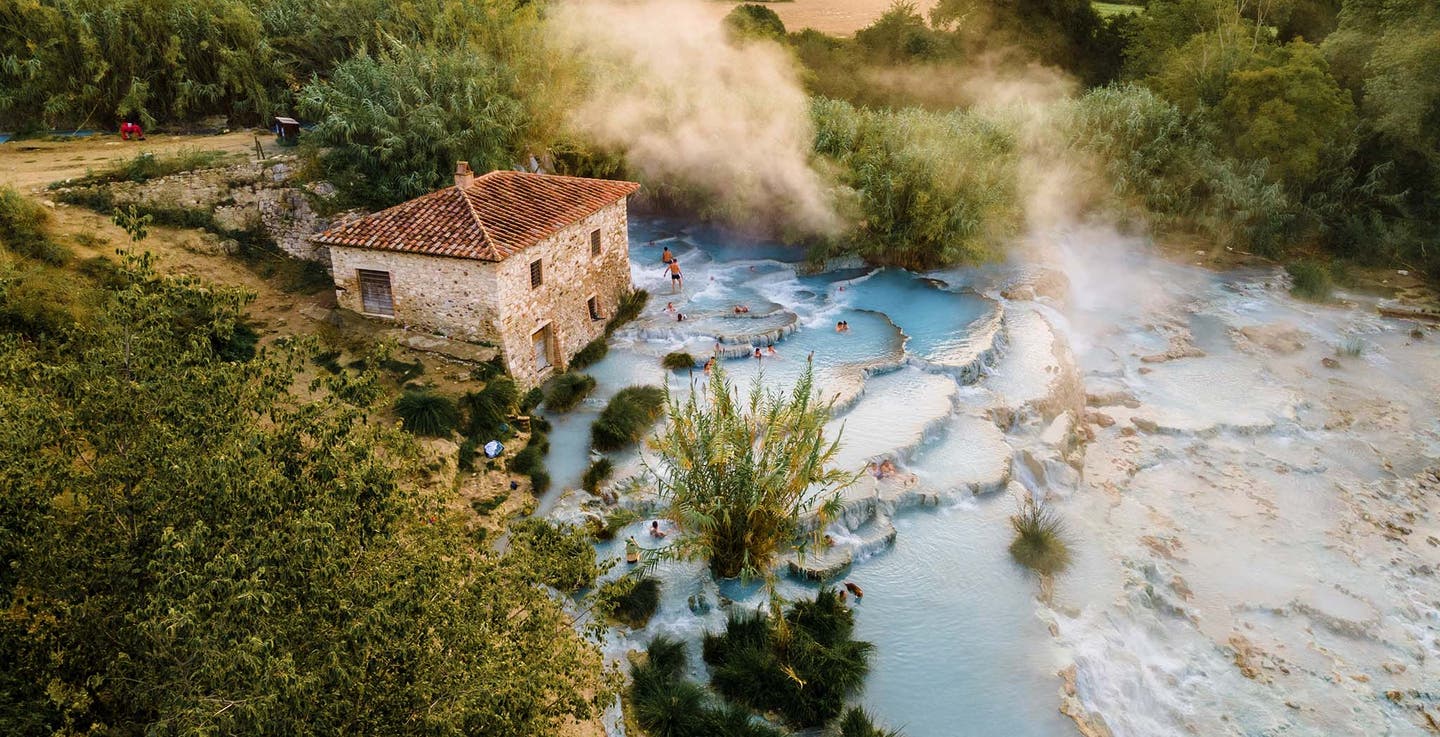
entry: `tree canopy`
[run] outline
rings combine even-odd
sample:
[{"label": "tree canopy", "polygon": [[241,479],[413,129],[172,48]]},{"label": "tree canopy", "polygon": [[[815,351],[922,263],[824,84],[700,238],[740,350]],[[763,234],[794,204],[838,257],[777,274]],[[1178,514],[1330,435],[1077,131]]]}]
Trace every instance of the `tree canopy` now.
[{"label": "tree canopy", "polygon": [[[275,345],[247,359],[220,349],[237,330],[246,296],[187,278],[159,276],[145,259],[128,259],[107,288],[90,285],[97,307],[90,315],[46,336],[0,333],[0,505],[0,593],[5,613],[0,619],[0,731],[12,734],[356,733],[546,735],[567,718],[586,715],[603,687],[598,653],[578,635],[551,591],[536,584],[573,565],[523,544],[504,556],[473,547],[441,495],[429,489],[413,443],[393,426],[367,422],[367,409],[331,398],[297,401],[289,389],[304,352],[300,345]],[[16,276],[13,266],[0,270],[0,307],[8,308]]]}]

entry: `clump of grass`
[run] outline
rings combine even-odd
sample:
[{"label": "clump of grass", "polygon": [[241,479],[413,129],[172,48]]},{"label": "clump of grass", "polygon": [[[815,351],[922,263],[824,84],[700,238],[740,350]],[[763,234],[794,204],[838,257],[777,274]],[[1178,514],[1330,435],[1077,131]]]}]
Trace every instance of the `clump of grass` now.
[{"label": "clump of grass", "polygon": [[458,408],[453,400],[428,390],[408,390],[403,393],[394,406],[394,410],[406,430],[418,435],[432,437],[446,437],[452,434],[459,423],[460,418]]},{"label": "clump of grass", "polygon": [[902,737],[902,733],[898,730],[891,730],[876,726],[874,718],[862,707],[856,706],[847,710],[838,722],[836,726],[837,737]]},{"label": "clump of grass", "polygon": [[0,187],[0,242],[13,253],[52,265],[62,265],[68,261],[71,255],[69,250],[54,240],[50,234],[51,215],[45,207],[24,196],[12,186]]},{"label": "clump of grass", "polygon": [[475,513],[480,516],[486,516],[502,505],[508,498],[506,494],[502,493],[483,500],[473,498],[470,502],[470,506]]},{"label": "clump of grass", "polygon": [[122,160],[107,168],[91,172],[79,179],[51,186],[85,186],[126,181],[143,182],[179,173],[215,167],[228,162],[233,156],[222,151],[209,151],[192,148],[186,148],[170,154],[158,155],[152,152],[142,152],[131,158]]},{"label": "clump of grass", "polygon": [[571,358],[569,365],[569,370],[574,371],[582,370],[596,363],[605,357],[608,352],[608,346],[605,335],[588,343]]},{"label": "clump of grass", "polygon": [[457,458],[457,468],[463,472],[470,472],[474,470],[474,465],[477,449],[479,445],[478,441],[472,437],[467,437],[459,446]]},{"label": "clump of grass", "polygon": [[1363,354],[1365,347],[1364,341],[1357,337],[1351,337],[1335,347],[1335,355],[1339,357],[1358,358]]},{"label": "clump of grass", "polygon": [[544,400],[545,395],[542,389],[538,387],[531,389],[525,393],[521,399],[519,406],[519,412],[527,414],[540,405]]},{"label": "clump of grass", "polygon": [[611,582],[602,587],[598,595],[601,608],[611,618],[634,629],[639,629],[645,626],[658,607],[660,595],[660,584],[656,579],[649,577],[639,578],[625,577]]},{"label": "clump of grass", "polygon": [[627,323],[636,319],[643,310],[648,301],[649,295],[648,291],[641,289],[633,290],[622,297],[616,307],[615,313],[607,323],[605,329],[605,336],[609,337],[620,327]]},{"label": "clump of grass", "polygon": [[799,600],[783,613],[783,628],[764,616],[731,612],[725,634],[706,636],[703,644],[704,658],[711,667],[713,687],[723,696],[762,712],[774,712],[796,729],[818,728],[841,714],[847,698],[860,689],[867,674],[873,644],[853,638],[854,617],[833,589],[822,589],[814,600]]},{"label": "clump of grass", "polygon": [[694,367],[696,362],[694,357],[687,352],[672,352],[663,357],[661,364],[663,368],[674,371],[679,370],[690,369]]},{"label": "clump of grass", "polygon": [[612,476],[614,468],[614,464],[609,458],[601,457],[591,463],[582,477],[582,488],[592,494],[596,494],[600,486]]},{"label": "clump of grass", "polygon": [[1070,555],[1066,541],[1064,525],[1057,515],[1043,507],[1030,505],[1010,520],[1016,535],[1009,548],[1012,557],[1023,566],[1043,575],[1058,573],[1066,568],[1070,561]]},{"label": "clump of grass", "polygon": [[596,380],[589,375],[572,372],[567,372],[555,377],[550,383],[548,392],[544,402],[546,409],[555,412],[568,412],[581,402],[596,387]]},{"label": "clump of grass", "polygon": [[531,480],[533,494],[539,495],[548,490],[551,480],[544,460],[550,448],[547,434],[538,427],[532,427],[532,432],[524,448],[507,462],[507,469],[510,473],[527,476]]},{"label": "clump of grass", "polygon": [[508,434],[509,426],[507,420],[508,415],[516,409],[520,398],[518,388],[510,377],[498,376],[490,380],[483,389],[477,392],[468,392],[459,399],[464,418],[463,431],[469,437],[475,439],[497,439]]},{"label": "clump of grass", "polygon": [[648,428],[660,417],[664,410],[665,400],[663,389],[653,386],[632,386],[622,390],[613,397],[592,426],[592,446],[603,451],[618,450],[637,442]]},{"label": "clump of grass", "polygon": [[1307,260],[1293,263],[1285,267],[1292,280],[1291,294],[1298,298],[1311,301],[1322,302],[1330,299],[1333,286],[1333,281],[1329,269],[1322,263]]}]

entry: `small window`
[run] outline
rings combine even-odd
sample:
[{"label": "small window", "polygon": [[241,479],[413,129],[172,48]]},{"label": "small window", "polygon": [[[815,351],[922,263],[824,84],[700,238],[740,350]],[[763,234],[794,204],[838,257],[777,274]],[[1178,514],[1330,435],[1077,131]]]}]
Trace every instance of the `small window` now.
[{"label": "small window", "polygon": [[530,280],[532,289],[543,285],[543,272],[541,260],[536,260],[530,264]]},{"label": "small window", "polygon": [[593,296],[588,299],[587,305],[590,317],[594,322],[602,319],[599,307],[598,298]]},{"label": "small window", "polygon": [[362,304],[362,311],[367,314],[390,316],[394,316],[394,309],[389,272],[359,269],[357,273],[360,288]]},{"label": "small window", "polygon": [[591,256],[599,256],[601,252],[601,231],[598,228],[590,233]]}]

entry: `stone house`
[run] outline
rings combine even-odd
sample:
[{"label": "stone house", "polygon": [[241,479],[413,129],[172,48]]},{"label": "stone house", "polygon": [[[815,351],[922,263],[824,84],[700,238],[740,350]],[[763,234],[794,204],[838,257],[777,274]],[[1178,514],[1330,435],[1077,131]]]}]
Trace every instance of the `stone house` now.
[{"label": "stone house", "polygon": [[534,387],[565,367],[576,352],[600,335],[620,298],[630,290],[626,201],[639,187],[637,183],[495,170],[478,178],[463,161],[457,167],[454,185],[325,231],[312,240],[328,248],[339,306],[365,315],[457,339],[499,346],[510,374],[523,387]]}]

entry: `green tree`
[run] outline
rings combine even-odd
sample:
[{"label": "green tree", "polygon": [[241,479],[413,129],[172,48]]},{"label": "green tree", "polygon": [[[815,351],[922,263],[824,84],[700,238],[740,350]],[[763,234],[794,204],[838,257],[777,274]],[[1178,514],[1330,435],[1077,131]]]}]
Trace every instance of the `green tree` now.
[{"label": "green tree", "polygon": [[1296,41],[1267,53],[1263,60],[1232,73],[1217,110],[1225,137],[1235,155],[1251,160],[1268,159],[1270,176],[1296,190],[1303,190],[1329,169],[1338,168],[1351,142],[1356,122],[1353,103],[1327,70],[1327,64],[1317,48],[1303,41]]},{"label": "green tree", "polygon": [[1113,80],[1119,72],[1124,44],[1118,26],[1102,18],[1088,0],[939,0],[931,12],[931,20],[937,28],[954,28],[963,38],[967,49],[1005,54],[1020,53],[1026,60],[1032,59],[1070,71],[1088,85],[1099,85]]},{"label": "green tree", "polygon": [[778,41],[784,41],[786,30],[782,20],[773,10],[763,5],[752,3],[746,3],[737,6],[725,16],[723,21],[728,32],[740,38],[766,38]]},{"label": "green tree", "polygon": [[158,276],[145,260],[131,260],[92,318],[62,337],[35,339],[0,334],[0,486],[0,556],[0,660],[0,733],[217,734],[552,734],[562,721],[591,713],[593,695],[604,693],[598,653],[579,636],[549,590],[534,583],[553,567],[526,545],[504,555],[471,549],[441,490],[426,486],[415,443],[391,425],[364,422],[370,409],[331,399],[300,401],[289,390],[305,355],[298,345],[279,344],[249,360],[228,360],[214,342],[236,331],[245,295],[190,279]]},{"label": "green tree", "polygon": [[758,378],[743,400],[717,364],[709,383],[683,401],[671,396],[668,403],[668,424],[652,442],[659,455],[654,470],[660,494],[682,534],[670,550],[679,557],[707,559],[717,577],[766,576],[776,557],[796,544],[802,519],[813,513],[818,519],[815,537],[840,509],[839,494],[858,474],[833,467],[840,439],[826,439],[825,429],[831,408],[814,397],[813,369],[809,364],[789,395],[764,391]]},{"label": "green tree", "polygon": [[506,65],[477,48],[408,47],[392,41],[378,54],[363,53],[339,65],[328,79],[314,81],[302,92],[302,111],[320,120],[310,137],[321,148],[315,153],[323,171],[352,201],[379,208],[431,192],[447,183],[457,161],[467,161],[479,172],[508,167],[517,160],[526,134],[527,112],[515,73]]}]

